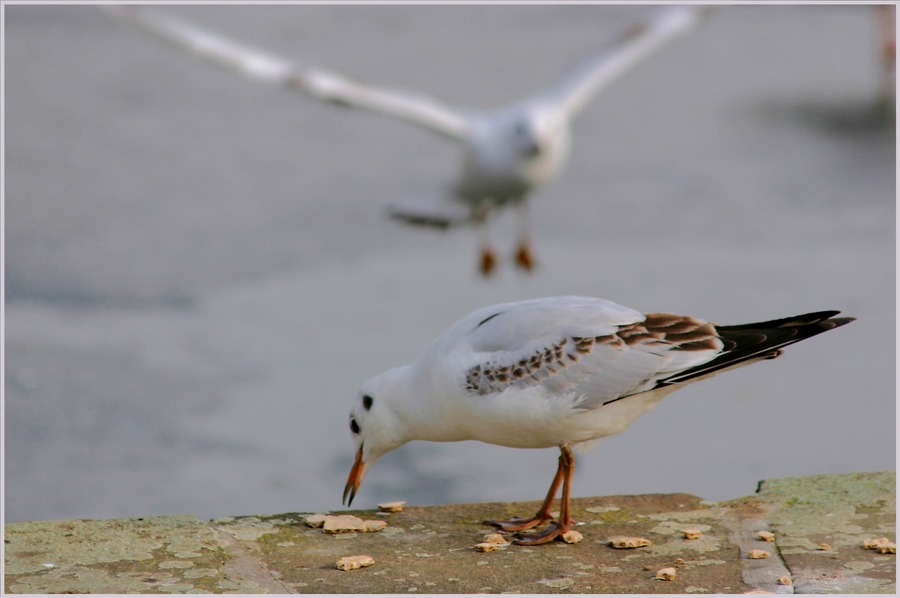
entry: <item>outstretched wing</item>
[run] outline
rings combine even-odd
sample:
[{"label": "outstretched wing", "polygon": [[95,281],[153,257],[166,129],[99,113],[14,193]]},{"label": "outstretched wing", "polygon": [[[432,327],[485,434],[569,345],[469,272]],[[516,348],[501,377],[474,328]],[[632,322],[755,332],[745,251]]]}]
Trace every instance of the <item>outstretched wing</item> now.
[{"label": "outstretched wing", "polygon": [[662,11],[651,21],[634,27],[626,32],[607,50],[584,61],[555,86],[541,95],[558,106],[571,117],[581,110],[598,92],[639,63],[670,42],[692,29],[711,8],[704,6],[672,6]]},{"label": "outstretched wing", "polygon": [[[541,386],[548,397],[567,396],[575,409],[590,409],[657,388],[699,380],[731,368],[763,359],[777,357],[783,347],[849,322],[853,318],[832,318],[837,312],[821,312],[756,324],[733,326],[720,326],[690,317],[671,314],[648,314],[630,322],[608,318],[606,328],[598,333],[597,320],[581,309],[568,325],[546,329],[543,334],[521,337],[514,333],[510,336],[506,329],[527,328],[525,311],[499,311],[482,325],[484,337],[507,336],[508,342],[503,346],[479,352],[475,361],[468,367],[463,384],[467,392],[476,395],[490,395],[514,388]],[[572,332],[580,325],[583,332]],[[614,313],[604,307],[600,312]]]},{"label": "outstretched wing", "polygon": [[463,115],[433,100],[409,93],[373,87],[325,70],[312,68],[301,70],[285,59],[239,44],[224,37],[204,30],[164,13],[130,5],[104,5],[104,9],[122,19],[140,27],[179,48],[228,69],[265,83],[280,85],[305,93],[315,98],[332,103],[366,109],[419,125],[451,139],[461,139],[466,135],[469,123]]}]

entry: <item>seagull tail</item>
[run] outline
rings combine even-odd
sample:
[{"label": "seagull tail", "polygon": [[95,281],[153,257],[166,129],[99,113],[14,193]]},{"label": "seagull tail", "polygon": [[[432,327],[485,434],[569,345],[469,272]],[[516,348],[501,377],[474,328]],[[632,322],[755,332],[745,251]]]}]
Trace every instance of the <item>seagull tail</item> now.
[{"label": "seagull tail", "polygon": [[724,350],[715,358],[708,362],[680,372],[661,381],[659,385],[669,385],[696,381],[735,367],[764,359],[771,359],[779,356],[784,347],[849,323],[856,319],[851,317],[833,317],[841,312],[832,310],[812,313],[762,322],[727,326],[716,326],[717,335],[724,344]]}]

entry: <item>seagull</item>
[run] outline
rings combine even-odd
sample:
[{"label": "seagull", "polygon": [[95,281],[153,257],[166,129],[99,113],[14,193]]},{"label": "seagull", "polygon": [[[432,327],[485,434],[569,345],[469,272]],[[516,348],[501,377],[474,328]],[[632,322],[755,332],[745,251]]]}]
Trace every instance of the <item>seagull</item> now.
[{"label": "seagull", "polygon": [[321,68],[299,68],[285,59],[237,43],[166,14],[131,6],[104,6],[118,16],[195,55],[262,82],[279,85],[329,103],[372,111],[420,126],[462,146],[462,165],[458,179],[441,189],[435,199],[396,203],[390,209],[392,216],[407,223],[446,228],[470,223],[479,231],[480,271],[487,276],[495,269],[497,258],[482,228],[492,209],[514,205],[519,213],[519,230],[514,259],[517,266],[530,272],[535,264],[528,231],[527,196],[535,189],[558,176],[569,156],[572,121],[601,89],[671,41],[692,29],[711,8],[700,6],[673,6],[661,11],[645,23],[630,28],[604,50],[583,60],[552,86],[495,111],[458,110],[423,95],[371,86]]},{"label": "seagull", "polygon": [[[451,325],[414,363],[389,370],[363,383],[348,417],[356,454],[342,497],[349,506],[370,466],[385,453],[414,439],[441,442],[473,440],[515,448],[560,448],[558,468],[542,506],[532,518],[485,521],[506,532],[521,532],[552,522],[539,533],[518,534],[517,545],[542,544],[563,536],[575,522],[570,515],[570,486],[575,462],[572,446],[622,432],[636,419],[672,392],[688,384],[749,363],[778,357],[786,346],[853,321],[849,317],[835,318],[839,311],[823,311],[757,323],[724,326],[691,317],[665,313],[644,314],[607,300],[574,296],[559,296],[501,304],[480,308]],[[560,514],[554,522],[550,508],[562,485]]]}]

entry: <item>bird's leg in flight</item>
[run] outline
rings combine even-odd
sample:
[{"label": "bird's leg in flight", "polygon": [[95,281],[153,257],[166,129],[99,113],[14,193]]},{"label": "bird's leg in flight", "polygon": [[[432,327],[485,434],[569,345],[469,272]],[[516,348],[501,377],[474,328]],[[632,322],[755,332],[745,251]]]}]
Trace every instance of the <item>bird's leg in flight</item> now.
[{"label": "bird's leg in flight", "polygon": [[555,522],[544,532],[531,536],[525,536],[516,541],[517,544],[539,544],[547,542],[566,532],[574,522],[569,516],[568,510],[569,488],[574,465],[574,456],[568,445],[561,445],[558,469],[543,504],[533,518],[515,518],[508,520],[492,520],[484,522],[495,526],[504,531],[521,531],[531,529],[552,520],[551,507],[561,482],[563,486],[562,506],[559,521],[565,521],[565,525]]},{"label": "bird's leg in flight", "polygon": [[495,269],[497,261],[494,253],[491,247],[487,245],[482,245],[480,252],[480,261],[479,268],[482,275],[486,277],[491,275]]},{"label": "bird's leg in flight", "polygon": [[528,272],[532,271],[535,265],[535,261],[530,246],[530,221],[529,214],[528,203],[524,198],[519,200],[516,206],[518,225],[518,238],[516,251],[514,257],[515,262],[518,267]]},{"label": "bird's leg in flight", "polygon": [[486,225],[487,211],[486,210],[477,214],[474,222],[474,226],[478,240],[478,244],[480,252],[480,262],[479,267],[480,271],[483,276],[490,276],[495,270],[497,263],[496,255],[490,244]]}]

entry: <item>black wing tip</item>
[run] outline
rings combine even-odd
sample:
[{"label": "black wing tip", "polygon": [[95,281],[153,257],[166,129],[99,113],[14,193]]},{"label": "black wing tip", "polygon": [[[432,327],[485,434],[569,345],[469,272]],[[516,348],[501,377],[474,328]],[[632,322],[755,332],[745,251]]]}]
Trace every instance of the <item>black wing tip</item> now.
[{"label": "black wing tip", "polygon": [[826,325],[825,330],[841,326],[856,320],[854,317],[845,317],[839,318],[833,317],[841,313],[839,310],[825,310],[827,311],[813,312],[774,320],[735,325],[717,325],[716,329],[727,331],[758,330],[781,328],[791,328],[820,325]]},{"label": "black wing tip", "polygon": [[777,327],[790,328],[794,327],[799,328],[812,327],[812,329],[821,329],[821,331],[829,330],[841,326],[845,325],[856,320],[854,317],[834,317],[842,312],[836,310],[816,312],[795,317],[792,322],[788,321]]},{"label": "black wing tip", "polygon": [[832,310],[828,311],[813,312],[792,317],[762,322],[731,326],[716,326],[717,335],[725,342],[726,348],[719,356],[708,362],[678,373],[661,381],[661,384],[682,383],[723,370],[753,359],[771,359],[779,357],[785,347],[854,321],[854,317],[834,317],[841,311]]},{"label": "black wing tip", "polygon": [[853,317],[843,317],[841,318],[830,318],[819,323],[818,325],[824,330],[828,330],[836,328],[850,323],[857,319]]}]

